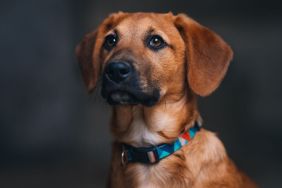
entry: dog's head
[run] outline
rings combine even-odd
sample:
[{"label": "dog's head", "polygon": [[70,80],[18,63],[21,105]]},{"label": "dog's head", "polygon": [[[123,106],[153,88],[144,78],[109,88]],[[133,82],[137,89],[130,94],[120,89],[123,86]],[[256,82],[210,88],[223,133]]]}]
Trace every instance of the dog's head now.
[{"label": "dog's head", "polygon": [[167,97],[178,95],[189,92],[202,96],[207,96],[218,87],[226,72],[230,61],[232,58],[232,50],[218,35],[190,18],[182,14],[174,16],[172,13],[165,14],[145,13],[124,13],[121,12],[111,15],[100,25],[96,31],[86,35],[82,42],[77,47],[76,52],[82,70],[83,78],[90,92],[96,87],[97,80],[101,79],[102,83],[102,96],[111,104],[140,104],[148,106],[152,106]]}]

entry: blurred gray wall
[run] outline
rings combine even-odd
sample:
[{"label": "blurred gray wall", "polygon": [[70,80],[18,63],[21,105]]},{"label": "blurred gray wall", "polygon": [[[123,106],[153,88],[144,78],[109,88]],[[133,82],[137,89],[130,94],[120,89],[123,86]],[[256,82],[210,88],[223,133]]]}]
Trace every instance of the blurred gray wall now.
[{"label": "blurred gray wall", "polygon": [[94,29],[109,13],[121,10],[125,11],[184,12],[218,33],[232,46],[235,53],[234,60],[222,85],[214,94],[199,101],[200,110],[204,118],[206,128],[215,131],[223,141],[231,158],[263,187],[281,187],[282,167],[282,109],[282,58],[281,54],[282,32],[282,9],[279,1],[232,0],[195,1],[164,1],[158,0],[126,1],[90,1],[58,0],[38,1],[34,0],[18,1],[5,1],[0,2],[0,52],[1,56],[0,83],[0,187],[104,187],[109,167],[111,141],[109,131],[110,107],[106,105],[97,92],[89,96],[85,90],[74,54],[74,47],[86,33]]}]

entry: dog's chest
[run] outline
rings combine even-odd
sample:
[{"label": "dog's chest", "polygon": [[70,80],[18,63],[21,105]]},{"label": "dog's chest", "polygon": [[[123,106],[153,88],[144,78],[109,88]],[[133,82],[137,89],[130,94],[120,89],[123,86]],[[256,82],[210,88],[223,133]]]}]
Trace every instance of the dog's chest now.
[{"label": "dog's chest", "polygon": [[168,161],[161,164],[157,164],[152,166],[142,165],[138,165],[129,166],[125,171],[125,183],[129,183],[128,187],[149,188],[160,187],[167,188],[176,187],[180,188],[182,187],[186,187],[192,184],[191,177],[192,177],[188,170],[184,164],[178,164],[178,166],[174,166],[170,161]]},{"label": "dog's chest", "polygon": [[138,108],[137,108],[133,110],[133,120],[130,126],[129,125],[129,130],[128,130],[126,135],[124,136],[124,140],[122,140],[126,143],[131,143],[131,145],[138,147],[149,145],[154,145],[159,144],[162,140],[162,139],[159,134],[158,134],[155,132],[150,130],[146,124],[145,120],[144,119],[142,110]]}]

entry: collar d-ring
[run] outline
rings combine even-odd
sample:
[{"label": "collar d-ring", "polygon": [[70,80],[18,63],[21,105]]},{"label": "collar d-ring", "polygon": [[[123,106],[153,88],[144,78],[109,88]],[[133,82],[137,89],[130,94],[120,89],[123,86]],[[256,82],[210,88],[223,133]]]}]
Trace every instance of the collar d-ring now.
[{"label": "collar d-ring", "polygon": [[123,148],[121,155],[121,164],[124,166],[128,163],[128,159],[126,150],[124,149]]}]

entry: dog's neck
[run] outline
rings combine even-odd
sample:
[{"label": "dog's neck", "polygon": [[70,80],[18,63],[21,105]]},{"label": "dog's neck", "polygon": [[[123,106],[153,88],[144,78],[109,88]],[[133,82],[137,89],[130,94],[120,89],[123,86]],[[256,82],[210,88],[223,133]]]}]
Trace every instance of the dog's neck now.
[{"label": "dog's neck", "polygon": [[144,147],[152,145],[157,145],[163,143],[168,143],[176,139],[180,133],[184,128],[190,128],[200,117],[197,110],[195,96],[189,96],[185,94],[185,95],[164,100],[161,101],[156,105],[152,107],[147,107],[139,105],[135,106],[116,106],[113,108],[112,127],[112,131],[115,138],[117,142],[125,143],[137,147]]}]

